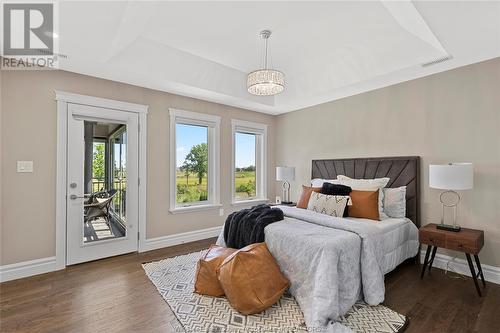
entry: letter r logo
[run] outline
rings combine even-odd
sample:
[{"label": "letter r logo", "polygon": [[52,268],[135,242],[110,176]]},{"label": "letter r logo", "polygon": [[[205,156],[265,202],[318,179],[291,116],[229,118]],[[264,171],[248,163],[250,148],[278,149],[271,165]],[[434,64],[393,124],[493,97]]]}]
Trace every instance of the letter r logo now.
[{"label": "letter r logo", "polygon": [[34,3],[30,4],[16,3],[4,4],[3,12],[4,32],[4,55],[53,55],[53,30],[54,26],[53,21],[53,4],[49,3]]}]

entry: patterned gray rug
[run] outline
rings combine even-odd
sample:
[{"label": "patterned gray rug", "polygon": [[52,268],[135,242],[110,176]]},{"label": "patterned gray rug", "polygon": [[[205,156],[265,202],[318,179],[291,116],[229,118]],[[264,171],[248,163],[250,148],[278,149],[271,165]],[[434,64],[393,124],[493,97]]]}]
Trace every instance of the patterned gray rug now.
[{"label": "patterned gray rug", "polygon": [[[279,302],[260,314],[246,316],[240,314],[232,308],[226,299],[204,296],[193,293],[194,282],[197,260],[201,258],[205,251],[201,251],[159,261],[142,264],[145,272],[174,313],[177,319],[171,322],[173,331],[178,332],[195,333],[278,332],[307,332],[301,310],[293,297],[287,294],[282,297]],[[341,323],[355,332],[386,333],[403,332],[406,327],[407,321],[406,317],[384,306],[370,306],[358,301],[346,315]]]}]

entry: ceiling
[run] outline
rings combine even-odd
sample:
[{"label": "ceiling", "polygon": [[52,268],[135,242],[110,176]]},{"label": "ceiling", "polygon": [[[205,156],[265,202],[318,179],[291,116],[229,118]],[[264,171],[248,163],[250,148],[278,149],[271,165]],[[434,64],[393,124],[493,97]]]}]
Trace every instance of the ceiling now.
[{"label": "ceiling", "polygon": [[[66,70],[272,114],[280,114],[492,58],[500,56],[500,2],[458,1],[337,1],[309,2],[286,1],[273,2],[213,1],[153,2],[114,1],[104,2],[71,2],[59,2],[58,52],[68,57],[60,59],[60,67]],[[246,74],[262,66],[263,45],[258,35],[263,28],[274,31],[269,44],[270,66],[285,73],[286,87],[284,92],[276,96],[262,97],[250,95],[246,90]],[[424,68],[422,64],[441,58],[451,54],[452,59]]]}]

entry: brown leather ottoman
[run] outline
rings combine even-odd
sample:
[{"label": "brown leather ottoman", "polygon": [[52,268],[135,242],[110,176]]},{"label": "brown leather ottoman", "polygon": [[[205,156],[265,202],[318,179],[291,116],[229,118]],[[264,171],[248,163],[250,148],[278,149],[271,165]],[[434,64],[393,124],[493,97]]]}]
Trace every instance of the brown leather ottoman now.
[{"label": "brown leather ottoman", "polygon": [[279,267],[276,261],[269,251],[264,243],[256,243],[243,248],[235,252],[225,259],[218,269],[218,278],[228,300],[233,307],[241,313],[247,315],[261,312],[268,308],[277,302],[285,291],[289,286],[289,281],[281,272]]},{"label": "brown leather ottoman", "polygon": [[194,292],[200,294],[219,297],[224,295],[224,290],[222,289],[217,276],[217,269],[224,260],[230,255],[236,251],[236,249],[221,247],[217,245],[211,245],[208,251],[203,258],[199,260],[197,266],[196,279],[194,287]]}]

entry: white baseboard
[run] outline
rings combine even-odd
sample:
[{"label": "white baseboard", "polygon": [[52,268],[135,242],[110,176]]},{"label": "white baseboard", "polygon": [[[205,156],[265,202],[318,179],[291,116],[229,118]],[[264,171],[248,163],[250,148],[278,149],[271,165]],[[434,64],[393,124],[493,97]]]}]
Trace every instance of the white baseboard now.
[{"label": "white baseboard", "polygon": [[0,282],[4,282],[17,279],[31,276],[46,273],[51,272],[56,270],[56,257],[48,257],[44,258],[6,265],[0,266]]},{"label": "white baseboard", "polygon": [[190,242],[219,236],[219,235],[223,227],[213,227],[209,228],[171,235],[154,238],[146,239],[144,245],[140,247],[139,252],[149,251]]},{"label": "white baseboard", "polygon": [[[447,255],[436,253],[436,255],[433,263],[433,267],[439,268],[445,270],[447,269],[462,275],[471,276],[470,270],[467,261],[463,259],[457,258],[452,257]],[[491,282],[496,284],[500,284],[500,268],[498,267],[487,265],[481,263],[482,268],[484,277],[486,281]],[[421,261],[423,264],[425,257],[425,252],[423,249],[421,252]],[[474,259],[472,259],[476,273],[477,273],[477,268]]]}]

